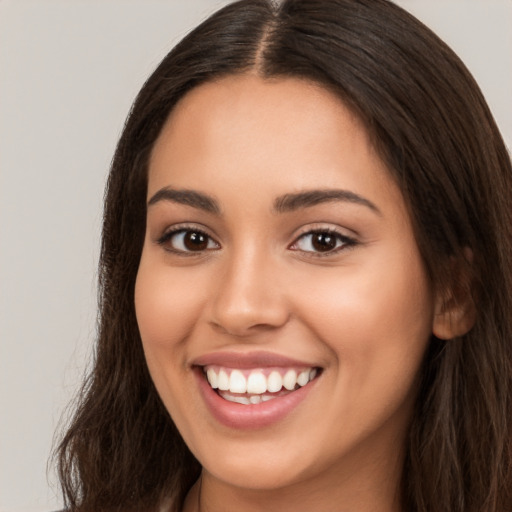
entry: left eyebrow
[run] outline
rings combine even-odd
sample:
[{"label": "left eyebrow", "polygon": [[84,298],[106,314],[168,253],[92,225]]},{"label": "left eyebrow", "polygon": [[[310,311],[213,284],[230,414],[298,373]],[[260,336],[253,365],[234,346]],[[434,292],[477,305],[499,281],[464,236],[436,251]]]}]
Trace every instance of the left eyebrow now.
[{"label": "left eyebrow", "polygon": [[324,190],[315,190],[307,191],[291,194],[286,194],[277,198],[274,203],[273,210],[277,213],[293,212],[301,208],[305,208],[328,202],[339,201],[347,202],[364,206],[368,208],[380,216],[382,216],[381,212],[375,204],[369,200],[351,191],[339,189],[328,189]]}]

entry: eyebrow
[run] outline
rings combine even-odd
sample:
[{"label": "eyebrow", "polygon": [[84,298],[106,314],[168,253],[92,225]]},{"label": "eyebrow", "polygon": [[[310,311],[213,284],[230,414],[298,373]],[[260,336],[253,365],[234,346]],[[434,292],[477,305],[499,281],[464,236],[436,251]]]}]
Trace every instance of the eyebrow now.
[{"label": "eyebrow", "polygon": [[305,208],[328,202],[339,201],[353,203],[367,207],[377,214],[381,216],[381,212],[375,204],[369,200],[351,191],[339,189],[326,189],[324,190],[314,190],[284,195],[277,198],[274,203],[274,211],[278,213],[292,212],[301,208]]},{"label": "eyebrow", "polygon": [[220,208],[218,202],[210,196],[196,191],[185,189],[173,189],[169,187],[165,187],[156,192],[148,201],[148,207],[153,205],[161,201],[168,201],[193,207],[209,213],[220,215]]},{"label": "eyebrow", "polygon": [[[369,200],[353,192],[340,189],[327,189],[323,190],[313,190],[279,196],[274,202],[273,211],[277,213],[283,213],[292,212],[302,208],[306,208],[327,202],[340,201],[352,203],[364,206],[370,209],[378,215],[382,215],[381,212],[375,204]],[[221,211],[219,204],[215,199],[208,195],[193,190],[185,189],[174,189],[169,187],[165,187],[156,192],[148,201],[148,207],[153,205],[161,201],[168,201],[193,207],[204,211],[208,213],[219,215]]]}]

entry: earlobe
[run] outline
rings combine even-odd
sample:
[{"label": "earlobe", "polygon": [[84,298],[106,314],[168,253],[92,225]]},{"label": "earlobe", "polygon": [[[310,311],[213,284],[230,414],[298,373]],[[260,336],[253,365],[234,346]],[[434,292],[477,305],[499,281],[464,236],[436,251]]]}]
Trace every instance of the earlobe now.
[{"label": "earlobe", "polygon": [[435,315],[434,315],[432,332],[439,339],[447,340],[462,336],[469,332],[475,323],[476,315],[476,310],[474,302],[470,295],[463,303],[456,301],[452,298],[447,301],[445,300],[439,301],[440,305],[436,307]]}]

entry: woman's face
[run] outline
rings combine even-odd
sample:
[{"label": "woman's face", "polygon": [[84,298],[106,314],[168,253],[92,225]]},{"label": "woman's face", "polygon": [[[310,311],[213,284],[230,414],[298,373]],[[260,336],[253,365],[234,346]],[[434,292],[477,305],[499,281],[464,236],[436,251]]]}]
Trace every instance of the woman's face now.
[{"label": "woman's face", "polygon": [[136,286],[135,301],[138,323],[151,376],[163,401],[189,448],[203,465],[206,475],[230,485],[256,489],[274,489],[316,478],[345,474],[349,479],[361,472],[393,472],[399,465],[401,448],[411,413],[418,372],[433,327],[433,297],[401,193],[369,142],[365,129],[337,97],[319,86],[295,79],[264,80],[252,75],[230,77],[195,88],[175,107],[154,148],[150,162],[148,189],[147,230]]}]

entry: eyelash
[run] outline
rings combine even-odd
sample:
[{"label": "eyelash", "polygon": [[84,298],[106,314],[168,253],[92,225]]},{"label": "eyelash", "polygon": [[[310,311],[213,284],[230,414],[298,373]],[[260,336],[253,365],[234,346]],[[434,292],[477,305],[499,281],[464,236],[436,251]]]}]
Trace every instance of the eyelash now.
[{"label": "eyelash", "polygon": [[[164,246],[165,250],[183,256],[195,256],[203,254],[205,251],[218,250],[221,246],[210,235],[203,230],[193,226],[178,226],[166,232],[156,241],[159,245]],[[288,248],[294,251],[300,251],[307,254],[312,257],[325,257],[334,255],[341,251],[349,249],[353,247],[358,243],[354,238],[348,237],[333,229],[320,229],[312,229],[301,234],[294,241]],[[177,249],[170,244],[173,238],[180,234],[185,235],[188,233],[198,235],[205,238],[208,246],[212,241],[216,246],[215,248],[207,247],[203,249],[195,250]],[[327,250],[325,252],[312,250],[304,250],[297,247],[299,242],[303,241],[308,237],[312,237],[316,235],[326,235],[334,237],[336,245],[333,249]]]},{"label": "eyelash", "polygon": [[351,248],[357,245],[358,242],[353,238],[347,236],[340,233],[336,230],[327,228],[319,228],[317,229],[311,229],[299,235],[289,247],[291,250],[300,251],[302,250],[294,247],[296,246],[307,237],[312,237],[316,235],[326,235],[334,237],[336,245],[333,249],[324,252],[320,251],[309,251],[303,250],[301,251],[313,257],[326,257],[331,256],[340,252]]},{"label": "eyelash", "polygon": [[[167,251],[184,256],[196,256],[210,250],[214,250],[220,247],[218,243],[207,233],[205,231],[194,226],[182,225],[184,226],[177,226],[163,234],[157,241],[158,244],[164,247]],[[206,247],[205,249],[196,250],[189,250],[177,249],[171,245],[172,239],[181,234],[185,235],[188,233],[198,235],[206,239],[209,245],[212,240],[218,247],[214,249]]]}]

